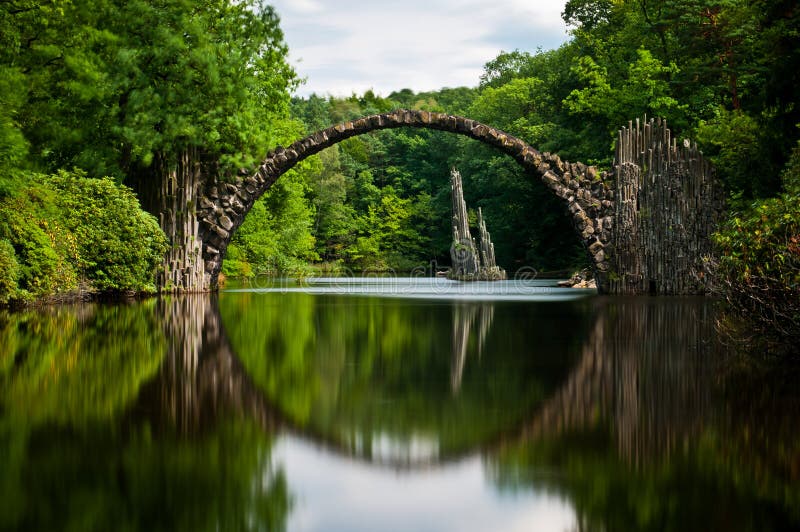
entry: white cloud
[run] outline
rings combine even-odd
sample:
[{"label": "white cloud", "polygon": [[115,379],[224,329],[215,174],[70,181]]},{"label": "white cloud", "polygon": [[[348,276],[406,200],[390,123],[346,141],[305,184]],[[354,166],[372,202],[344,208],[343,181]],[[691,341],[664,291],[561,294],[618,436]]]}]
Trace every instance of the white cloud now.
[{"label": "white cloud", "polygon": [[273,0],[273,4],[281,17],[292,60],[301,76],[307,77],[307,82],[299,91],[300,95],[311,93],[345,95],[370,89],[385,95],[394,90],[411,87],[414,91],[433,90],[447,86],[477,85],[484,64],[503,50],[519,49],[533,51],[538,47],[546,49],[557,47],[566,40],[566,29],[560,18],[564,0],[407,0],[403,1],[383,0],[370,2],[353,0]]},{"label": "white cloud", "polygon": [[321,11],[325,8],[321,3],[315,0],[292,0],[291,2],[287,2],[285,6],[284,6],[287,11],[302,13],[312,13]]}]

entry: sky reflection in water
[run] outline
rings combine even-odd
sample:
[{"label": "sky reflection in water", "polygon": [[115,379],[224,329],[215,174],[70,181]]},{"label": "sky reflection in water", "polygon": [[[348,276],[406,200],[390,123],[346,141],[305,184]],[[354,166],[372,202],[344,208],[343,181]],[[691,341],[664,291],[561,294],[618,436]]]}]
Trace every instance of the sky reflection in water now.
[{"label": "sky reflection in water", "polygon": [[290,489],[295,495],[295,505],[289,517],[289,530],[365,531],[386,530],[441,531],[476,531],[501,530],[510,532],[536,530],[552,531],[573,529],[576,521],[573,507],[561,497],[535,489],[520,493],[501,493],[487,480],[482,458],[474,455],[454,463],[421,470],[403,471],[352,460],[330,452],[323,451],[306,441],[291,436],[279,440],[273,450],[273,459],[286,470]]}]

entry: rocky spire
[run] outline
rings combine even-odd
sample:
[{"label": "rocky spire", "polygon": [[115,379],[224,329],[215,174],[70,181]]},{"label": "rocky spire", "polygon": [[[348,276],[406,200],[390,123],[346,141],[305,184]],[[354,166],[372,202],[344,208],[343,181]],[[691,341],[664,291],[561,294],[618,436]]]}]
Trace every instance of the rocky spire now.
[{"label": "rocky spire", "polygon": [[454,167],[451,172],[451,183],[453,214],[452,224],[453,232],[453,242],[451,248],[452,267],[450,277],[455,279],[466,280],[500,280],[506,278],[505,271],[496,266],[494,248],[480,208],[478,210],[478,225],[480,248],[480,252],[475,240],[470,234],[467,209],[463,196],[463,187],[460,173]]},{"label": "rocky spire", "polygon": [[457,169],[453,168],[451,172],[451,184],[453,215],[452,221],[453,235],[453,241],[451,247],[452,270],[457,275],[477,275],[480,269],[480,260],[476,248],[475,242],[470,233],[467,209],[463,196],[463,189],[461,176]]}]

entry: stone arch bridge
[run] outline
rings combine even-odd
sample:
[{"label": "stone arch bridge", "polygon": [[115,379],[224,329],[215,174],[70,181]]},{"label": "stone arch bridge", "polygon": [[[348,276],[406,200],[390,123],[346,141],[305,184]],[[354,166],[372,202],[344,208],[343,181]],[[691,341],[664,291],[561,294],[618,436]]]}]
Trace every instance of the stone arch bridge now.
[{"label": "stone arch bridge", "polygon": [[399,110],[388,113],[373,115],[336,125],[317,132],[290,145],[270,152],[256,171],[231,183],[172,184],[173,206],[195,205],[194,222],[182,245],[183,254],[165,267],[166,283],[192,290],[215,289],[228,244],[254,203],[280,176],[302,160],[348,138],[381,129],[412,127],[445,131],[466,136],[492,146],[512,157],[562,201],[578,237],[585,247],[601,293],[695,293],[704,291],[703,255],[710,252],[709,238],[716,215],[719,195],[713,181],[711,169],[698,150],[687,143],[679,146],[671,137],[665,121],[635,122],[620,131],[615,166],[610,172],[600,172],[595,167],[561,160],[558,155],[541,152],[520,139],[474,120],[462,117],[425,111]]}]

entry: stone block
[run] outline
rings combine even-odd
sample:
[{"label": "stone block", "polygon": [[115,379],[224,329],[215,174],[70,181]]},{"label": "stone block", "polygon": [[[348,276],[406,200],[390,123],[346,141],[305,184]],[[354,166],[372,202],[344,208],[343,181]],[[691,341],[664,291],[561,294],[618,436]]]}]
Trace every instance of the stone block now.
[{"label": "stone block", "polygon": [[513,137],[509,138],[510,144],[508,147],[508,152],[515,156],[522,154],[525,149],[526,145],[523,141]]},{"label": "stone block", "polygon": [[543,173],[541,180],[550,187],[554,188],[560,184],[558,177],[552,171],[548,170]]},{"label": "stone block", "polygon": [[239,199],[234,197],[232,201],[231,202],[230,207],[235,211],[236,215],[239,215],[244,213],[246,209],[245,208],[243,204],[239,201]]},{"label": "stone block", "polygon": [[218,218],[218,224],[227,231],[230,231],[234,224],[232,220],[227,216],[223,215]]},{"label": "stone block", "polygon": [[211,225],[209,234],[205,238],[206,245],[212,245],[218,249],[222,249],[222,247],[226,245],[226,238],[224,238],[214,231],[215,226]]},{"label": "stone block", "polygon": [[200,208],[204,210],[208,210],[213,212],[217,210],[218,208],[215,204],[205,197],[201,197],[199,201]]},{"label": "stone block", "polygon": [[489,129],[488,127],[482,124],[477,124],[471,131],[471,135],[475,138],[480,139],[484,138],[488,135]]},{"label": "stone block", "polygon": [[224,229],[223,228],[216,225],[211,226],[211,231],[221,238],[224,240],[222,241],[227,241],[227,240],[230,236],[229,232]]}]

